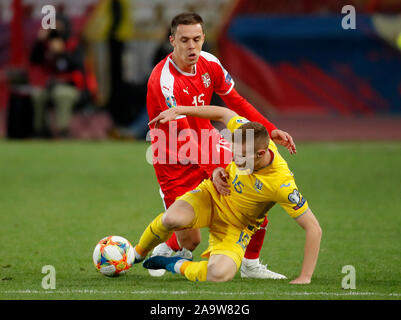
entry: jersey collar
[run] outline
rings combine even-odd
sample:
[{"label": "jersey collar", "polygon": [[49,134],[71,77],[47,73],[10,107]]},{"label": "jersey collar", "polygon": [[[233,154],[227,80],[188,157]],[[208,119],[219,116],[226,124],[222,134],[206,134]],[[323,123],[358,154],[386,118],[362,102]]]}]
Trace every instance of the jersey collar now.
[{"label": "jersey collar", "polygon": [[190,73],[182,71],[174,62],[171,58],[171,53],[169,57],[168,55],[168,60],[175,68],[178,72],[186,76],[195,76],[197,73],[197,67],[196,67],[197,65],[195,64],[195,71],[194,73]]}]

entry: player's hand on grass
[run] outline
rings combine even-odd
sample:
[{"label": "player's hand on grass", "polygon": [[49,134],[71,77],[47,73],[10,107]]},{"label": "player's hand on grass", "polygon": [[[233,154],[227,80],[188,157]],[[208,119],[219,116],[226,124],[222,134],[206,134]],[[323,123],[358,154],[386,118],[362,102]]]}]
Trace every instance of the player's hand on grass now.
[{"label": "player's hand on grass", "polygon": [[179,108],[177,107],[174,108],[170,108],[162,112],[148,123],[148,125],[155,124],[155,128],[157,128],[158,127],[160,123],[165,123],[175,119],[182,114],[179,113]]},{"label": "player's hand on grass", "polygon": [[213,171],[212,176],[212,181],[214,185],[214,186],[219,193],[225,196],[230,195],[230,186],[227,182],[228,177],[229,178],[228,174],[223,168],[219,167]]},{"label": "player's hand on grass", "polygon": [[274,142],[283,146],[287,148],[291,155],[296,153],[296,147],[291,135],[284,131],[277,129],[276,129],[271,132],[271,138]]},{"label": "player's hand on grass", "polygon": [[311,278],[309,277],[303,276],[299,276],[299,277],[291,281],[290,284],[310,284],[311,282]]}]

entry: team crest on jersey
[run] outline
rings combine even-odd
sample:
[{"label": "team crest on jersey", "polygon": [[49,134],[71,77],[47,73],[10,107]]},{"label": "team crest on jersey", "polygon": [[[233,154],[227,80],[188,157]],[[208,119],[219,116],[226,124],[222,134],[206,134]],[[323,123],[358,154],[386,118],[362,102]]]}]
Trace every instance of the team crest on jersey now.
[{"label": "team crest on jersey", "polygon": [[169,108],[176,107],[177,105],[176,101],[174,96],[170,96],[166,98],[166,103],[168,107]]},{"label": "team crest on jersey", "polygon": [[206,73],[202,75],[202,78],[205,88],[208,88],[210,86],[211,82],[211,80],[209,75],[206,71]]},{"label": "team crest on jersey", "polygon": [[225,81],[227,84],[231,84],[232,78],[230,74],[228,73],[227,73],[225,79]]},{"label": "team crest on jersey", "polygon": [[257,192],[260,192],[263,186],[263,183],[258,179],[256,179],[254,187]]},{"label": "team crest on jersey", "polygon": [[305,202],[305,199],[302,197],[297,189],[294,189],[288,196],[289,201],[297,206],[293,207],[294,210],[297,210],[303,206]]}]

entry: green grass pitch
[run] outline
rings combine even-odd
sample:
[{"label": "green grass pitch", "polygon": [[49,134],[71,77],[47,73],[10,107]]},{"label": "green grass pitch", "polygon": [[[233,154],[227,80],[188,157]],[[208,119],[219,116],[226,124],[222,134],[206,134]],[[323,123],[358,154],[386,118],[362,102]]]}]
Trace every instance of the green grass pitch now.
[{"label": "green grass pitch", "polygon": [[[291,299],[401,299],[401,142],[339,143],[298,143],[298,155],[290,156],[286,150],[280,147],[281,154],[288,160],[299,187],[322,226],[323,236],[318,264],[311,284],[303,286],[290,285],[287,280],[263,280],[241,279],[239,274],[229,283],[191,283],[181,276],[169,274],[161,278],[152,278],[141,265],[136,265],[124,276],[117,278],[107,278],[98,273],[92,264],[92,252],[98,240],[108,235],[120,235],[135,243],[148,223],[163,210],[153,167],[146,162],[145,153],[149,144],[142,142],[14,142],[0,141],[0,299],[178,299]],[[270,212],[268,230],[261,256],[262,260],[273,270],[287,275],[289,279],[295,278],[300,270],[303,256],[304,231],[277,205]],[[351,264],[356,270],[356,290],[342,290],[342,267]],[[56,269],[56,290],[42,289],[42,267],[50,264]],[[195,261],[207,245],[207,230],[203,230],[201,244],[194,253]]]}]

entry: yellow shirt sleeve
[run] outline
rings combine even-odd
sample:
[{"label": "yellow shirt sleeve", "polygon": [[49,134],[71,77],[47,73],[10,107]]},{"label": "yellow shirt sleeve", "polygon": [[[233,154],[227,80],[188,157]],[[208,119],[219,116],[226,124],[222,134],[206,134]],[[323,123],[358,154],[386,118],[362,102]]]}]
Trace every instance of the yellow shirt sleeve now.
[{"label": "yellow shirt sleeve", "polygon": [[244,124],[251,121],[243,117],[239,116],[234,116],[236,117],[231,118],[227,125],[227,127],[233,134],[233,132]]},{"label": "yellow shirt sleeve", "polygon": [[303,214],[308,208],[308,204],[306,200],[299,191],[294,179],[294,178],[290,176],[283,180],[278,188],[276,195],[276,202],[279,203],[282,208],[293,218],[297,218]]}]

